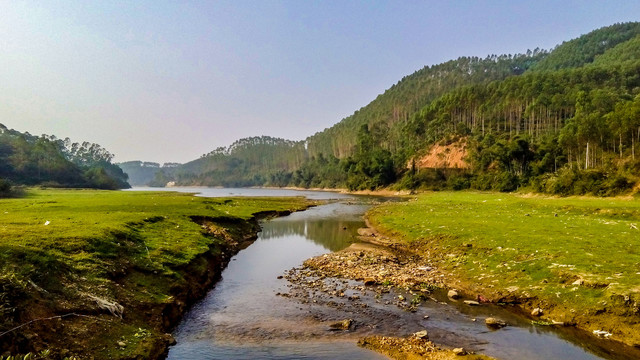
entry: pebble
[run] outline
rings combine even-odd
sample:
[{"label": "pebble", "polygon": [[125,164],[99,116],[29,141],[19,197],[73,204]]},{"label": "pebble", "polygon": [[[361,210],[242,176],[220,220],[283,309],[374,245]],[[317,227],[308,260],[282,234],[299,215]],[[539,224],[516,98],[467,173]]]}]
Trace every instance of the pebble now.
[{"label": "pebble", "polygon": [[428,334],[427,330],[421,330],[423,331],[419,331],[413,334],[414,337],[421,339],[428,339]]},{"label": "pebble", "polygon": [[447,295],[448,295],[449,298],[454,299],[458,299],[460,296],[457,290],[453,289],[451,290],[449,290]]},{"label": "pebble", "polygon": [[354,321],[350,319],[346,319],[335,323],[330,324],[329,327],[333,330],[349,330],[353,322]]},{"label": "pebble", "polygon": [[467,355],[467,352],[463,349],[465,348],[455,348],[454,347],[453,352],[456,356],[462,356]]},{"label": "pebble", "polygon": [[537,317],[542,315],[543,314],[543,310],[539,308],[536,308],[532,310],[531,315],[532,316],[533,316]]},{"label": "pebble", "polygon": [[485,324],[490,327],[495,328],[501,328],[506,326],[507,325],[504,321],[491,317],[485,319]]}]

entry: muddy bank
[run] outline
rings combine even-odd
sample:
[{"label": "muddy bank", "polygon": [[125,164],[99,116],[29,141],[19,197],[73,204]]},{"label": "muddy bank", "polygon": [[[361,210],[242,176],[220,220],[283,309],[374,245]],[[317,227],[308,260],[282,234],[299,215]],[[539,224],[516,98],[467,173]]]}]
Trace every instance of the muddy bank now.
[{"label": "muddy bank", "polygon": [[150,271],[133,263],[132,259],[124,256],[109,270],[107,283],[87,288],[86,279],[76,278],[63,279],[62,288],[55,293],[34,286],[20,291],[29,291],[28,296],[16,300],[15,310],[23,317],[32,319],[2,333],[0,337],[0,355],[49,352],[48,359],[76,358],[81,359],[160,359],[165,357],[168,349],[175,341],[169,333],[176,325],[193,303],[204,296],[213,286],[232,257],[255,240],[260,229],[259,220],[272,217],[289,215],[291,211],[269,211],[257,213],[249,220],[232,217],[191,217],[192,221],[198,224],[207,235],[215,240],[205,251],[195,257],[186,265],[166,271]]}]

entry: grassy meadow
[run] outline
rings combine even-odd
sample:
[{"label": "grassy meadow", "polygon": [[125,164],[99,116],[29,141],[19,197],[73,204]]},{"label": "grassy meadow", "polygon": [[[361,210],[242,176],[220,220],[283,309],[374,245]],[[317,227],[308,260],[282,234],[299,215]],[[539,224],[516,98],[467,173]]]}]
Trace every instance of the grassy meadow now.
[{"label": "grassy meadow", "polygon": [[[200,255],[220,253],[230,239],[239,239],[255,230],[247,220],[253,218],[254,214],[267,211],[284,212],[303,209],[309,205],[304,198],[204,198],[182,193],[79,190],[44,190],[32,189],[22,198],[0,199],[0,333],[35,318],[72,313],[92,314],[111,324],[100,329],[103,334],[87,334],[87,339],[99,335],[100,340],[79,346],[87,346],[87,353],[98,358],[120,358],[135,354],[145,357],[144,346],[137,346],[163,327],[147,323],[154,308],[172,302],[177,290],[188,281],[194,266],[207,267],[206,262],[197,260]],[[123,320],[96,310],[96,298],[125,306]],[[64,322],[76,324],[88,331],[95,330],[85,317],[66,318]],[[34,342],[33,337],[27,336],[27,341],[16,331],[17,341]],[[53,346],[50,340],[37,340],[43,342],[37,348]],[[0,349],[8,343],[6,334],[0,341]],[[66,337],[74,333],[70,330],[65,330]],[[137,308],[141,303],[147,314]],[[28,333],[30,326],[19,330]]]},{"label": "grassy meadow", "polygon": [[373,226],[385,234],[409,244],[431,258],[440,267],[460,281],[459,286],[471,293],[481,294],[491,299],[518,299],[525,302],[527,307],[541,307],[547,311],[543,319],[573,322],[589,330],[603,330],[613,333],[615,338],[634,344],[640,343],[639,313],[640,287],[640,200],[632,198],[601,198],[581,197],[559,198],[536,195],[526,196],[514,194],[463,192],[437,192],[423,194],[408,202],[385,204],[370,211],[368,217]]}]

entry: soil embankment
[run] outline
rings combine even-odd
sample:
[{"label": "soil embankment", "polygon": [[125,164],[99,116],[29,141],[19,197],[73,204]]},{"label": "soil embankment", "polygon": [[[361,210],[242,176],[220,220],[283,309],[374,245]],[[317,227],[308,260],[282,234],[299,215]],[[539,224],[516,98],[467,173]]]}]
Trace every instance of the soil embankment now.
[{"label": "soil embankment", "polygon": [[[112,271],[107,277],[111,296],[107,298],[87,293],[83,297],[73,296],[64,297],[76,285],[66,280],[58,295],[33,284],[27,295],[13,300],[12,304],[22,317],[33,319],[0,334],[0,347],[5,355],[47,352],[48,359],[76,358],[81,359],[160,359],[165,357],[168,349],[175,341],[169,333],[193,303],[204,296],[220,277],[222,271],[234,255],[254,241],[260,229],[258,221],[265,218],[289,215],[291,210],[257,212],[252,218],[192,216],[191,220],[200,226],[204,233],[215,240],[206,249],[183,266],[164,272],[155,270],[150,271],[134,264],[127,257],[115,262]],[[101,289],[93,288],[95,294]]]}]

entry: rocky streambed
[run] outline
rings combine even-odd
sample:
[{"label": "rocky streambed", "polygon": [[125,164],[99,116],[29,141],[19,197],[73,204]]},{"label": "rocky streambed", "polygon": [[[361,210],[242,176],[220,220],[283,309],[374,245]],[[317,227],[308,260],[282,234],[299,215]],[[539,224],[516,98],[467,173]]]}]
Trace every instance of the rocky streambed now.
[{"label": "rocky streambed", "polygon": [[[315,257],[305,261],[303,265],[289,270],[283,277],[289,282],[287,292],[277,294],[292,299],[309,307],[309,312],[316,320],[359,338],[359,345],[398,359],[422,358],[443,359],[460,356],[472,358],[506,358],[533,359],[564,358],[581,359],[631,359],[637,356],[636,350],[605,340],[595,339],[587,333],[570,327],[571,324],[542,322],[538,317],[544,310],[538,309],[531,313],[525,312],[516,304],[495,302],[481,295],[471,297],[448,287],[452,280],[427,258],[366,228],[360,228],[358,232],[361,243],[356,243],[340,251]],[[349,326],[339,327],[347,321]]]}]

